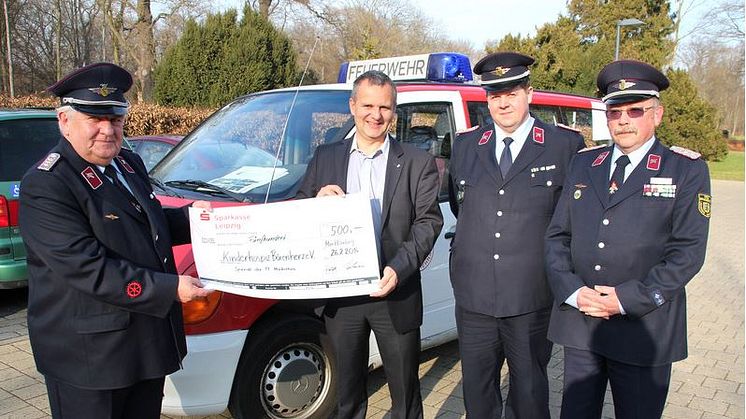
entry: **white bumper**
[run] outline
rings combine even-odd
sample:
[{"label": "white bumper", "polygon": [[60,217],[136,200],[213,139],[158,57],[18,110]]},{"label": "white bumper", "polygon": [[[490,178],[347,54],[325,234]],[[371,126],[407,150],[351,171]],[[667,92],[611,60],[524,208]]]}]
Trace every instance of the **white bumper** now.
[{"label": "white bumper", "polygon": [[244,330],[234,331],[210,334],[187,336],[188,353],[183,362],[184,368],[166,377],[162,407],[162,413],[174,415],[205,415],[222,413],[227,407],[234,376],[248,331]]}]

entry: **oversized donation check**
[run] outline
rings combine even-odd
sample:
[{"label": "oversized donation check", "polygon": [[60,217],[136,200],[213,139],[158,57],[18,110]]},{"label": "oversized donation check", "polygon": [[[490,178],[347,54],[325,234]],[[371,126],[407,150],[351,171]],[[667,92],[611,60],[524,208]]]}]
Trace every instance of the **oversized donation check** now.
[{"label": "oversized donation check", "polygon": [[195,261],[200,278],[207,288],[254,297],[284,299],[300,299],[366,295],[378,289],[379,267],[369,198],[356,193],[342,197],[323,197],[259,205],[215,208],[211,213],[190,207],[191,238]]}]

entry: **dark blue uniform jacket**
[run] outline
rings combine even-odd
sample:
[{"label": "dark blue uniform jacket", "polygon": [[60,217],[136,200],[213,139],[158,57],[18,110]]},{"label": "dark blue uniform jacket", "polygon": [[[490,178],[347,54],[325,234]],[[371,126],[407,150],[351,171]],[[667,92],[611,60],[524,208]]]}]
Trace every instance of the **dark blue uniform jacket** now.
[{"label": "dark blue uniform jacket", "polygon": [[[704,261],[710,211],[710,184],[708,170],[704,161],[674,152],[657,141],[609,202],[608,191],[612,147],[607,147],[580,153],[573,162],[563,193],[547,233],[547,271],[555,300],[548,337],[556,343],[583,350],[589,350],[617,361],[640,366],[656,366],[683,359],[687,356],[686,332],[686,299],[684,287],[700,269]],[[626,313],[606,320],[591,317],[564,303],[573,292],[584,285],[592,288],[596,285],[613,286]],[[676,187],[672,197],[670,187],[651,186],[667,182]],[[668,191],[657,196],[652,191],[657,188]]]},{"label": "dark blue uniform jacket", "polygon": [[141,380],[160,377],[177,370],[186,352],[181,306],[176,300],[178,280],[171,247],[173,242],[182,243],[189,241],[188,219],[183,209],[163,210],[151,189],[145,168],[140,158],[132,152],[122,149],[116,162],[144,211],[142,215],[127,199],[96,167],[80,158],[66,139],[62,139],[51,153],[57,153],[56,162],[44,169],[32,168],[23,178],[20,196],[20,225],[28,256],[29,285],[28,320],[30,339],[36,364],[41,373],[67,383],[86,389],[109,389],[125,387]]},{"label": "dark blue uniform jacket", "polygon": [[544,235],[560,194],[570,160],[583,145],[582,137],[576,132],[544,123],[537,119],[505,179],[501,175],[495,156],[495,143],[504,139],[494,136],[494,126],[490,125],[459,135],[455,142],[451,160],[449,192],[451,208],[458,218],[456,234],[451,246],[450,276],[457,304],[467,310],[497,317],[507,317],[531,312],[550,307],[552,303],[551,293],[546,281],[543,259],[544,253]]}]

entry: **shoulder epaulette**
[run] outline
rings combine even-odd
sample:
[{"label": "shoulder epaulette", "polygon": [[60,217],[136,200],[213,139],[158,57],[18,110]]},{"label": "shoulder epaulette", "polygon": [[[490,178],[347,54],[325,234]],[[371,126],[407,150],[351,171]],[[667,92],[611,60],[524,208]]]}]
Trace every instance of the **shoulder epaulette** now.
[{"label": "shoulder epaulette", "polygon": [[672,146],[671,145],[670,150],[677,154],[683,155],[684,156],[693,160],[695,160],[701,157],[701,154],[697,152],[683,147],[677,146]]},{"label": "shoulder epaulette", "polygon": [[456,135],[459,135],[471,132],[479,128],[479,125],[478,125],[473,126],[473,127],[465,129],[466,130],[457,131]]},{"label": "shoulder epaulette", "polygon": [[62,156],[58,153],[54,152],[47,155],[43,162],[37,166],[38,170],[46,171],[50,171],[55,165]]},{"label": "shoulder epaulette", "polygon": [[578,150],[577,154],[578,153],[582,153],[598,149],[603,148],[608,146],[605,145],[598,145],[596,146],[588,147]]},{"label": "shoulder epaulette", "polygon": [[581,133],[581,130],[576,128],[571,127],[560,123],[557,123],[556,126],[564,129],[578,133]]}]

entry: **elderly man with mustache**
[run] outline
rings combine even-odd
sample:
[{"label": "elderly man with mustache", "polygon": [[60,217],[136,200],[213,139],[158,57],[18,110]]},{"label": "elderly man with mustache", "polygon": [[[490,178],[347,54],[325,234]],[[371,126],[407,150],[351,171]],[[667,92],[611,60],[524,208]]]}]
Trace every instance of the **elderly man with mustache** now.
[{"label": "elderly man with mustache", "polygon": [[708,168],[697,152],[677,147],[665,147],[654,134],[665,112],[658,93],[669,86],[667,78],[653,66],[637,61],[614,61],[598,74],[597,83],[607,105],[606,114],[614,145],[581,150],[573,161],[546,237],[546,263],[548,279],[555,298],[549,329],[549,339],[564,346],[564,384],[561,418],[600,418],[607,384],[611,384],[616,418],[661,418],[670,381],[672,363],[687,357],[685,284],[702,268],[707,240],[711,200]]}]

